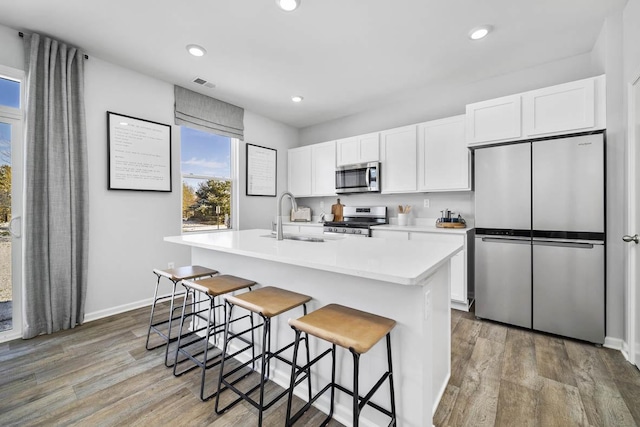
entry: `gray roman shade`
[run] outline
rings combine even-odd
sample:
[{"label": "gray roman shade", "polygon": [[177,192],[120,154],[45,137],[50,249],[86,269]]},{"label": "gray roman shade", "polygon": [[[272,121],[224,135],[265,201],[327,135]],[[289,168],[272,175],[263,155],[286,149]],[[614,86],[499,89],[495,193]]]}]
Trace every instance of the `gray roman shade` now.
[{"label": "gray roman shade", "polygon": [[244,124],[243,126],[244,109],[204,95],[186,89],[179,86],[175,86],[175,124],[195,128],[200,130],[243,140]]}]

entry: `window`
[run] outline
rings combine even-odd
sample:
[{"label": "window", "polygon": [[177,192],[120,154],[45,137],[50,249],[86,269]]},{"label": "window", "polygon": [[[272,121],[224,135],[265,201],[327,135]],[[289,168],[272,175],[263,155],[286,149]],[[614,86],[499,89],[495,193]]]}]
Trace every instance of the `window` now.
[{"label": "window", "polygon": [[232,145],[234,141],[232,138],[209,133],[182,126],[181,131],[181,164],[182,186],[182,232],[221,230],[232,228],[231,218],[232,200]]}]

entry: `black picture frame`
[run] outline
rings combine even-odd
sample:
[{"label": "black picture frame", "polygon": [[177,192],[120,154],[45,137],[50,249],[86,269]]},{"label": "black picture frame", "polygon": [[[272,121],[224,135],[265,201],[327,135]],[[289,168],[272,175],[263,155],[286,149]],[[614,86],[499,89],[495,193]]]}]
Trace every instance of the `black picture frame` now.
[{"label": "black picture frame", "polygon": [[272,148],[246,143],[246,196],[253,196],[276,197],[277,193],[277,150]]},{"label": "black picture frame", "polygon": [[108,189],[113,190],[165,192],[172,192],[171,143],[172,127],[169,125],[113,112],[107,111]]}]

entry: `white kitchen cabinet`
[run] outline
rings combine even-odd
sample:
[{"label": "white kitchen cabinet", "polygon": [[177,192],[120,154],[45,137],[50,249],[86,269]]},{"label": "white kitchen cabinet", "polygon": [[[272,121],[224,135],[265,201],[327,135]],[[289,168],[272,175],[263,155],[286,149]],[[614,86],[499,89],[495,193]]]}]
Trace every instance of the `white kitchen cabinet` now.
[{"label": "white kitchen cabinet", "polygon": [[417,191],[417,124],[380,132],[381,142],[381,157],[382,193],[405,193]]},{"label": "white kitchen cabinet", "polygon": [[311,145],[288,150],[288,190],[297,197],[328,196],[335,195],[335,141]]},{"label": "white kitchen cabinet", "polygon": [[331,196],[336,194],[335,185],[336,157],[336,141],[329,142],[311,145],[311,196]]},{"label": "white kitchen cabinet", "polygon": [[367,134],[341,139],[336,142],[337,153],[336,154],[336,161],[338,166],[379,161],[380,156],[379,151],[379,132]]},{"label": "white kitchen cabinet", "polygon": [[470,172],[471,168],[471,155],[465,137],[465,114],[444,119],[427,122],[418,125],[418,190],[427,192],[450,191],[467,191],[471,190]]},{"label": "white kitchen cabinet", "polygon": [[474,278],[474,229],[469,229],[462,233],[456,232],[441,231],[437,232],[420,231],[386,230],[373,227],[372,232],[372,237],[406,240],[418,240],[436,243],[439,242],[453,242],[463,245],[463,250],[451,258],[450,270],[451,284],[451,300],[452,308],[468,312],[473,300]]},{"label": "white kitchen cabinet", "polygon": [[311,146],[305,146],[288,150],[288,190],[297,197],[311,196],[312,190],[312,182],[311,167],[312,163],[311,158]]},{"label": "white kitchen cabinet", "polygon": [[[597,78],[590,78],[527,92],[523,94],[523,121],[524,135],[532,137],[541,136],[563,132],[576,132],[596,129],[599,121],[599,116],[605,110],[596,103],[596,94],[604,90],[604,75]],[[604,99],[600,95],[597,99]]]},{"label": "white kitchen cabinet", "polygon": [[472,147],[510,141],[514,141],[604,129],[606,128],[606,76],[602,76],[585,79],[467,105],[466,110],[466,138],[468,146]]},{"label": "white kitchen cabinet", "polygon": [[522,134],[521,129],[521,95],[519,94],[489,100],[467,105],[466,108],[466,138],[468,145],[472,145],[481,143],[502,141],[520,138]]}]

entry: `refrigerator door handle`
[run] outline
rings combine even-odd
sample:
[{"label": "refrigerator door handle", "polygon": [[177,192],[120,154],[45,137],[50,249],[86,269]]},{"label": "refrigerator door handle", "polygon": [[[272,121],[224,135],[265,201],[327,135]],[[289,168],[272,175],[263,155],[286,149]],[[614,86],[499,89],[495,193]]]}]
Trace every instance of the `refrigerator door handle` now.
[{"label": "refrigerator door handle", "polygon": [[542,241],[534,240],[533,245],[545,246],[564,247],[574,248],[587,249],[593,249],[594,244],[590,243],[568,242],[550,241]]},{"label": "refrigerator door handle", "polygon": [[519,239],[515,238],[498,238],[486,237],[482,237],[482,242],[502,243],[509,244],[524,244],[528,245],[531,244],[531,240],[528,238]]}]

